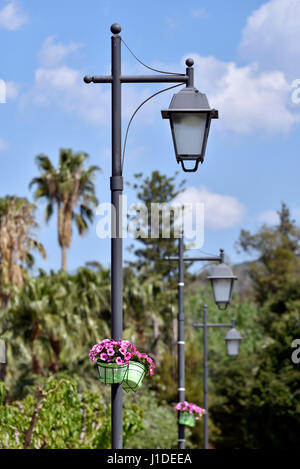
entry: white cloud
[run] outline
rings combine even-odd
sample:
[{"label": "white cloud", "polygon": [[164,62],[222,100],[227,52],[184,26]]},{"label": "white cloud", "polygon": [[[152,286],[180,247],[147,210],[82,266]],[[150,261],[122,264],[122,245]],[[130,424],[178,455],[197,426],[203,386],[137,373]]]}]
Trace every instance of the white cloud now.
[{"label": "white cloud", "polygon": [[17,98],[19,90],[18,91],[18,86],[15,82],[11,81],[7,81],[9,82],[6,82],[6,98],[9,100],[14,100]]},{"label": "white cloud", "polygon": [[179,25],[176,19],[172,18],[173,17],[168,17],[167,20],[167,28],[172,31],[175,31],[179,29]]},{"label": "white cloud", "polygon": [[300,0],[272,0],[263,4],[248,17],[247,22],[242,34],[242,39],[239,48],[241,56],[247,60],[259,62],[261,69],[273,69],[282,70],[289,74],[294,78],[298,77],[299,73],[299,54],[300,32]]},{"label": "white cloud", "polygon": [[257,131],[276,132],[288,132],[294,124],[300,121],[300,113],[293,112],[290,108],[291,98],[291,91],[290,84],[283,73],[278,71],[261,72],[255,64],[251,64],[239,67],[235,62],[224,62],[212,57],[202,57],[197,54],[189,54],[195,59],[195,68],[196,86],[207,94],[210,105],[220,110],[220,120],[217,126],[239,133],[249,133]]},{"label": "white cloud", "polygon": [[54,67],[62,64],[66,57],[81,48],[83,44],[72,42],[68,44],[64,44],[60,42],[56,42],[56,36],[48,36],[44,41],[42,45],[39,53],[39,57],[41,65],[47,67]]},{"label": "white cloud", "polygon": [[[210,105],[217,108],[220,114],[220,118],[215,127],[243,134],[248,134],[259,131],[264,132],[288,132],[300,119],[300,112],[292,111],[289,106],[291,89],[283,73],[278,71],[260,72],[255,64],[239,67],[233,62],[226,62],[220,61],[213,57],[202,57],[196,54],[190,54],[195,60],[196,87],[207,94]],[[94,84],[87,85],[82,82],[84,72],[64,65],[56,67],[41,67],[36,70],[35,77],[35,84],[31,99],[38,105],[54,105],[65,111],[74,113],[91,123],[100,124],[107,124],[110,111],[110,86]],[[123,117],[128,119],[139,104],[146,98],[151,95],[151,90],[125,86],[123,96]],[[154,99],[141,108],[138,115],[138,121],[149,124],[153,122],[160,102]]]},{"label": "white cloud", "polygon": [[6,141],[0,137],[0,152],[1,152],[5,151],[8,147],[8,145]]},{"label": "white cloud", "polygon": [[[36,70],[35,75],[35,82],[31,91],[23,98],[22,103],[23,108],[33,104],[37,106],[54,106],[66,112],[74,114],[82,118],[87,122],[97,125],[110,125],[111,103],[111,93],[110,86],[106,85],[92,84],[85,84],[83,81],[84,72],[64,65],[53,68],[47,68],[41,67]],[[124,90],[123,97],[123,119],[128,119],[140,103],[152,93],[147,89],[136,91],[133,86]],[[139,111],[139,121],[148,124],[152,123],[154,114],[153,109],[154,104],[151,104]]]},{"label": "white cloud", "polygon": [[[55,36],[49,36],[43,43],[40,51],[38,55],[41,63],[40,67],[35,71],[35,78],[33,87],[27,94],[22,97],[21,106],[23,109],[33,105],[41,107],[56,107],[65,112],[74,114],[88,122],[97,125],[109,125],[110,121],[111,107],[111,88],[109,85],[91,84],[85,84],[83,81],[84,71],[67,66],[65,62],[68,56],[72,53],[78,51],[82,44],[72,42],[68,44],[59,43],[55,40]],[[126,87],[122,93],[123,99],[123,118],[128,120],[139,104],[148,97],[151,93],[150,89],[139,90],[134,87]],[[152,124],[154,115],[153,108],[156,104],[151,102],[144,107],[139,112],[139,122]]]},{"label": "white cloud", "polygon": [[192,10],[192,12],[191,13],[193,17],[197,18],[201,18],[206,16],[207,14],[205,8],[199,8]]},{"label": "white cloud", "polygon": [[274,210],[269,210],[258,215],[257,219],[262,223],[269,225],[274,225],[278,224],[279,220],[279,218],[277,212]]},{"label": "white cloud", "polygon": [[103,124],[107,123],[110,106],[110,89],[103,90],[103,87],[83,84],[83,73],[78,70],[65,66],[54,68],[40,68],[35,71],[35,85],[29,96],[27,96],[27,105],[29,100],[33,100],[33,103],[39,106],[55,106],[66,112],[75,114],[92,123]]},{"label": "white cloud", "polygon": [[[96,125],[110,125],[111,103],[111,86],[103,84],[84,84],[83,79],[85,71],[67,66],[65,61],[71,53],[78,51],[82,44],[72,42],[68,44],[59,43],[55,40],[55,36],[49,36],[43,43],[38,55],[41,65],[36,69],[34,83],[31,89],[23,95],[20,104],[23,111],[33,106],[42,107],[55,107],[66,113],[76,115],[87,122]],[[122,117],[128,121],[135,110],[152,92],[149,88],[139,89],[135,87],[125,87],[122,94],[122,104],[123,110]],[[154,110],[158,106],[154,99],[140,109],[138,123],[152,124],[155,115]],[[126,73],[137,73],[136,69],[132,70],[125,64]]]},{"label": "white cloud", "polygon": [[27,14],[23,12],[18,4],[15,0],[12,0],[5,5],[0,11],[0,27],[12,31],[17,30],[25,23],[26,23],[28,18]]},{"label": "white cloud", "polygon": [[174,201],[175,203],[184,204],[195,204],[203,202],[204,204],[204,215],[205,213],[204,221],[205,227],[213,231],[217,231],[233,227],[240,224],[241,221],[245,212],[245,208],[235,197],[211,192],[203,186],[199,190],[195,187],[190,187],[178,195]]},{"label": "white cloud", "polygon": [[[228,131],[244,134],[250,134],[256,132],[288,132],[294,125],[300,121],[300,108],[292,105],[291,96],[291,81],[287,79],[284,73],[279,70],[262,71],[256,63],[240,66],[233,62],[225,62],[213,57],[202,57],[198,53],[188,54],[195,59],[195,71],[196,85],[199,89],[207,94],[211,106],[218,108],[220,113],[220,119],[214,127]],[[52,35],[44,41],[39,56],[42,63],[35,75],[35,84],[31,99],[37,105],[54,105],[67,112],[74,113],[91,123],[100,124],[105,124],[109,122],[108,117],[110,113],[110,87],[103,85],[87,85],[82,82],[83,72],[65,65],[65,60],[69,54],[77,51],[81,45],[73,42],[68,44],[58,43]],[[137,87],[124,87],[123,100],[123,117],[128,118],[143,99],[151,95],[151,91],[147,89],[142,90]],[[138,122],[152,123],[160,100],[152,100],[139,111]],[[179,68],[184,66],[184,58]],[[170,69],[162,64],[161,68]]]},{"label": "white cloud", "polygon": [[[276,210],[271,210],[260,213],[257,217],[258,221],[262,223],[273,226],[278,224],[279,222],[279,218],[278,214]],[[298,220],[300,219],[300,208],[292,208],[290,211],[293,219]]]},{"label": "white cloud", "polygon": [[11,81],[5,82],[4,80],[0,79],[0,103],[6,103],[8,99],[9,100],[15,100],[18,94],[18,87],[16,83]]}]

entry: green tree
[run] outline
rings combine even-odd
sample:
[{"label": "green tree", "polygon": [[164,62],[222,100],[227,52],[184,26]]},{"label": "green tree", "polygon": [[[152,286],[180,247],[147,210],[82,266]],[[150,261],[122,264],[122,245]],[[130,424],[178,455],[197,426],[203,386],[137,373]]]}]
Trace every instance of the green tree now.
[{"label": "green tree", "polygon": [[72,238],[72,223],[75,222],[80,236],[88,229],[88,223],[93,221],[94,214],[93,209],[98,203],[95,193],[95,187],[94,185],[95,173],[100,169],[96,166],[84,167],[89,154],[82,152],[75,153],[70,149],[61,149],[59,155],[59,166],[55,168],[48,157],[44,154],[36,156],[36,162],[41,175],[32,179],[30,187],[36,186],[34,194],[35,199],[45,199],[47,203],[45,214],[46,220],[48,222],[54,211],[54,207],[57,206],[57,218],[58,240],[60,246],[62,250],[62,260],[61,267],[65,272],[67,263],[67,249],[70,247]]},{"label": "green tree", "polygon": [[2,302],[2,307],[6,306],[10,295],[9,290],[9,286],[13,285],[17,287],[21,287],[23,283],[25,267],[31,267],[34,263],[34,258],[32,253],[35,249],[44,257],[47,255],[43,246],[38,240],[36,236],[36,231],[38,227],[35,216],[36,208],[35,204],[31,203],[25,198],[14,196],[7,196],[0,199],[0,291]]},{"label": "green tree", "polygon": [[299,229],[291,218],[288,207],[283,203],[279,215],[279,224],[273,227],[263,226],[254,236],[243,230],[239,241],[241,247],[247,252],[256,251],[259,255],[258,260],[252,262],[251,273],[259,304],[259,313],[253,326],[252,337],[259,328],[262,332],[261,338],[254,343],[254,348],[249,349],[246,358],[241,345],[241,355],[237,361],[222,361],[217,364],[214,371],[216,395],[211,413],[221,432],[214,439],[217,448],[255,448],[278,449],[297,448],[300,435],[300,412],[299,397],[300,375],[299,365],[292,363],[291,356],[293,351],[292,342],[297,336],[300,325],[300,308]]},{"label": "green tree", "polygon": [[[7,449],[104,449],[110,447],[110,410],[101,397],[100,393],[94,393],[90,391],[85,391],[78,393],[76,383],[70,379],[51,377],[36,384],[33,392],[29,394],[22,400],[4,404],[0,403],[0,448]],[[140,407],[133,403],[125,407],[124,416],[124,443],[134,434],[142,429],[143,413]]]},{"label": "green tree", "polygon": [[157,171],[153,171],[150,177],[146,177],[142,181],[143,173],[135,174],[136,182],[132,185],[136,192],[137,199],[147,207],[147,215],[143,215],[139,216],[139,220],[143,218],[141,224],[140,237],[137,238],[141,246],[134,251],[137,261],[133,265],[139,270],[146,267],[147,271],[155,272],[165,277],[169,275],[170,271],[174,272],[175,267],[167,263],[164,259],[165,256],[177,255],[177,243],[174,237],[174,225],[175,219],[173,211],[166,223],[170,222],[170,238],[162,237],[162,231],[164,223],[161,211],[159,214],[159,238],[151,238],[151,204],[170,204],[175,198],[184,188],[185,181],[177,182],[177,173],[173,176],[169,177]]},{"label": "green tree", "polygon": [[63,272],[46,274],[42,271],[39,276],[27,279],[21,289],[14,295],[6,312],[7,327],[4,336],[8,349],[9,366],[7,372],[7,381],[10,392],[14,393],[22,393],[24,386],[34,382],[35,375],[41,375],[45,376],[65,370],[73,376],[78,375],[83,382],[90,383],[93,379],[88,357],[88,351],[91,346],[105,336],[109,336],[109,327],[108,323],[110,307],[109,292],[109,271],[102,269],[95,272],[82,267],[73,277]]},{"label": "green tree", "polygon": [[282,203],[281,209],[277,212],[279,216],[279,224],[275,226],[271,226],[263,225],[256,234],[252,234],[248,231],[242,229],[238,243],[238,247],[246,253],[259,255],[257,260],[251,264],[250,271],[256,294],[257,301],[262,304],[270,297],[282,288],[295,276],[300,275],[300,230],[292,219],[288,208],[285,203]]}]

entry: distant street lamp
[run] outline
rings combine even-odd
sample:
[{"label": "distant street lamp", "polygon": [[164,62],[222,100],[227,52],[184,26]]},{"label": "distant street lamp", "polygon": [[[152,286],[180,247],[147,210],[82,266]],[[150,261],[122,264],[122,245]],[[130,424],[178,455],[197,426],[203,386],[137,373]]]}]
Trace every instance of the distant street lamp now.
[{"label": "distant street lamp", "polygon": [[208,382],[208,328],[213,327],[231,327],[230,331],[226,334],[225,339],[227,348],[227,352],[228,356],[237,356],[239,352],[239,348],[240,342],[242,338],[238,331],[234,328],[235,324],[234,318],[230,324],[223,323],[207,323],[207,307],[206,303],[203,307],[203,323],[194,324],[194,328],[203,328],[203,346],[204,350],[203,371],[204,400],[204,409],[207,411],[204,415],[204,449],[208,449]]},{"label": "distant street lamp", "polygon": [[233,275],[232,271],[230,267],[224,263],[214,266],[211,270],[211,274],[206,278],[211,281],[214,297],[215,302],[220,310],[225,310],[230,303],[233,289],[234,281],[237,280],[237,277]]},{"label": "distant street lamp", "polygon": [[239,352],[240,343],[242,339],[242,338],[239,332],[233,327],[233,328],[229,330],[225,337],[227,351],[227,355],[230,356],[238,356]]},{"label": "distant street lamp", "polygon": [[3,380],[4,382],[5,376],[6,358],[6,345],[4,340],[2,339],[0,339],[0,380]]},{"label": "distant street lamp", "polygon": [[[178,241],[178,256],[165,257],[165,260],[178,262],[178,339],[177,343],[178,347],[178,402],[185,401],[185,351],[184,328],[185,319],[184,306],[184,262],[202,261],[209,262],[217,262],[224,263],[224,250],[220,248],[220,255],[213,257],[184,257],[184,233],[182,229],[182,234]],[[185,426],[179,423],[179,414],[178,417],[178,449],[185,449]]]},{"label": "distant street lamp", "polygon": [[0,363],[4,364],[5,362],[6,364],[6,348],[5,341],[2,339],[0,339]]}]

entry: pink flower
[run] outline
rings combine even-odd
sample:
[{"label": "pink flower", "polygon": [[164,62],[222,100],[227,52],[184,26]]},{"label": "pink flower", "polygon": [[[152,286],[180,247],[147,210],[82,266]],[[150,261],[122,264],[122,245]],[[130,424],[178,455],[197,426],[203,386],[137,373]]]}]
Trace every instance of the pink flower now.
[{"label": "pink flower", "polygon": [[147,357],[146,360],[149,364],[152,364],[153,362],[153,360],[149,357]]},{"label": "pink flower", "polygon": [[195,418],[198,420],[201,418],[204,413],[206,413],[205,409],[203,409],[196,405],[191,403],[189,403],[186,401],[182,402],[180,402],[176,405],[173,408],[174,411],[178,411],[178,410],[182,412],[187,411],[191,414],[195,413],[194,412],[198,414],[199,415]]},{"label": "pink flower", "polygon": [[128,349],[127,348],[129,347],[130,343],[129,341],[123,340],[122,340],[120,344],[122,348]]},{"label": "pink flower", "polygon": [[101,353],[100,358],[101,360],[106,361],[108,359],[108,355],[105,353]]},{"label": "pink flower", "polygon": [[109,356],[113,356],[115,353],[113,349],[112,348],[108,348],[110,349],[107,349],[107,353]]},{"label": "pink flower", "polygon": [[180,411],[181,409],[181,403],[176,404],[173,408],[175,410]]},{"label": "pink flower", "polygon": [[189,402],[185,401],[181,404],[183,404],[182,411],[184,411],[188,409],[188,403]]},{"label": "pink flower", "polygon": [[122,346],[119,350],[119,352],[123,355],[125,355],[127,352],[127,350],[123,347]]},{"label": "pink flower", "polygon": [[127,352],[124,356],[125,360],[127,361],[131,359],[132,355],[130,352]]},{"label": "pink flower", "polygon": [[116,359],[116,363],[119,365],[123,365],[124,361],[120,358],[122,357],[117,357]]}]

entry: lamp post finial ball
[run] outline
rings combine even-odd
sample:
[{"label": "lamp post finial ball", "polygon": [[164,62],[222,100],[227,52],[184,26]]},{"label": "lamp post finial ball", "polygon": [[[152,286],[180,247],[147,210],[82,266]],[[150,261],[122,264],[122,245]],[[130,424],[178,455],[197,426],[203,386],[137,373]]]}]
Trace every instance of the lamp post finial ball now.
[{"label": "lamp post finial ball", "polygon": [[113,34],[119,34],[121,31],[121,27],[118,23],[114,23],[114,25],[113,23],[110,29]]},{"label": "lamp post finial ball", "polygon": [[192,67],[194,64],[194,60],[191,58],[187,58],[185,64],[186,62],[187,67]]}]

